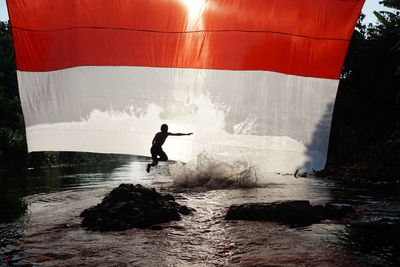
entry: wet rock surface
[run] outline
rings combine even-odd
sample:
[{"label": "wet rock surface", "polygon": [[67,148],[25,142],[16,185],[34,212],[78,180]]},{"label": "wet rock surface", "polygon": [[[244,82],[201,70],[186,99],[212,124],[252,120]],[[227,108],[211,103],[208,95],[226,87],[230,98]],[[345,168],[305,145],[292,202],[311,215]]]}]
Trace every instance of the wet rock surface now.
[{"label": "wet rock surface", "polygon": [[176,220],[180,220],[181,214],[186,215],[192,213],[191,209],[177,203],[172,195],[168,194],[160,194],[153,188],[146,188],[140,185],[126,184],[122,184],[115,188],[97,205],[83,211],[79,216],[84,217],[81,225],[91,230],[108,231],[115,231],[131,228],[147,228],[155,224]]},{"label": "wet rock surface", "polygon": [[351,216],[356,214],[356,211],[349,205],[344,204],[328,203],[324,206],[320,205],[310,205],[310,202],[306,200],[296,200],[292,201],[287,201],[267,203],[247,203],[239,205],[233,205],[229,208],[225,217],[226,220],[263,220],[278,221],[286,224],[304,226],[310,225],[314,223],[318,223],[325,219],[340,219],[346,216]]}]

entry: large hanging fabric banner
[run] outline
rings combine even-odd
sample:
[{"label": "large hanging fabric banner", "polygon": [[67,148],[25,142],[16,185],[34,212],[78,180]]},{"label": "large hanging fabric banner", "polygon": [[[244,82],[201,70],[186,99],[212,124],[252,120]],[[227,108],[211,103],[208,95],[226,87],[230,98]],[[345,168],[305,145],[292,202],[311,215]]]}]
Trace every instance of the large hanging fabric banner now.
[{"label": "large hanging fabric banner", "polygon": [[25,119],[28,151],[82,151],[132,154],[149,156],[152,139],[162,123],[168,123],[170,132],[194,132],[190,137],[169,137],[163,148],[171,159],[187,161],[202,152],[236,155],[244,155],[250,159],[262,163],[269,171],[292,171],[296,169],[322,169],[325,165],[334,102],[342,66],[353,30],[364,0],[40,0],[7,0],[16,54],[20,95]]}]

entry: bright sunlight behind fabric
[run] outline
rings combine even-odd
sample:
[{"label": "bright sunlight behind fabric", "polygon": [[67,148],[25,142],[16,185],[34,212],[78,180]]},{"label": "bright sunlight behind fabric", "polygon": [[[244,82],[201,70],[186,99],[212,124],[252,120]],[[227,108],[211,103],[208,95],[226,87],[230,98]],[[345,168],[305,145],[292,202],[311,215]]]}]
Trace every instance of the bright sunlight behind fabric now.
[{"label": "bright sunlight behind fabric", "polygon": [[193,136],[170,138],[164,147],[170,159],[188,161],[202,152],[243,156],[273,171],[284,171],[322,169],[326,161],[332,113],[341,70],[349,43],[364,0],[132,0],[34,0],[7,0],[16,54],[20,95],[25,119],[28,151],[78,151],[131,154],[149,156],[152,138],[164,122],[172,132],[194,132]]}]

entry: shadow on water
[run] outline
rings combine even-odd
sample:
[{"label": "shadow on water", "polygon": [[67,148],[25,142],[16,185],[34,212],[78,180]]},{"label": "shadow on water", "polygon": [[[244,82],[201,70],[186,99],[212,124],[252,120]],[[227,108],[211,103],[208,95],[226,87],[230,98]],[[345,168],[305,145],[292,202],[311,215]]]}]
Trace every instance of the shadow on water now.
[{"label": "shadow on water", "polygon": [[24,197],[29,195],[59,191],[78,187],[81,185],[87,185],[104,182],[108,179],[108,174],[121,165],[116,163],[115,164],[100,166],[81,166],[57,167],[37,169],[33,169],[18,171],[0,171],[0,223],[5,223],[14,221],[27,212],[27,204],[24,200]]}]

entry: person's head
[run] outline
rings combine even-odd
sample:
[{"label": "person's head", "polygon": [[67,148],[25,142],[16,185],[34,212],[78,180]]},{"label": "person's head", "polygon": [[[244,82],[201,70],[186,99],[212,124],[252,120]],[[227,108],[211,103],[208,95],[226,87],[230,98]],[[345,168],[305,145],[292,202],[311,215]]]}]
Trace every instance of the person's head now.
[{"label": "person's head", "polygon": [[161,131],[164,132],[168,132],[168,125],[166,124],[162,124],[161,127]]}]

